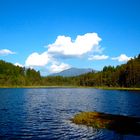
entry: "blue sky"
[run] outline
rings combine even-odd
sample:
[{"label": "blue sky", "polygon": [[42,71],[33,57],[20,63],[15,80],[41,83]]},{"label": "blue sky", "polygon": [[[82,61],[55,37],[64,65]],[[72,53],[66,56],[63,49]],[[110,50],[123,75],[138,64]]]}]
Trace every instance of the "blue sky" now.
[{"label": "blue sky", "polygon": [[27,67],[32,67],[40,71],[44,75],[66,69],[70,67],[89,68],[100,70],[106,65],[119,65],[126,62],[126,61],[140,53],[140,0],[19,0],[0,0],[0,59]]}]

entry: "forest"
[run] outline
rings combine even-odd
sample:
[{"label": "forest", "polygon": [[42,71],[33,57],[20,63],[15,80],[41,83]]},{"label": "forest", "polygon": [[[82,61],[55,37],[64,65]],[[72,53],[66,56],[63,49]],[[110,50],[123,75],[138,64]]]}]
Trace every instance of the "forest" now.
[{"label": "forest", "polygon": [[133,87],[140,88],[140,54],[137,56],[130,60],[125,64],[120,65],[115,67],[113,66],[104,66],[104,67],[101,71],[95,72],[89,72],[89,73],[78,76],[72,77],[50,76],[48,76],[44,77],[40,75],[40,72],[30,68],[28,68],[16,66],[11,63],[6,62],[2,60],[0,60],[0,85],[1,87],[6,86],[10,87],[11,86],[38,86],[70,86],[99,87]]}]

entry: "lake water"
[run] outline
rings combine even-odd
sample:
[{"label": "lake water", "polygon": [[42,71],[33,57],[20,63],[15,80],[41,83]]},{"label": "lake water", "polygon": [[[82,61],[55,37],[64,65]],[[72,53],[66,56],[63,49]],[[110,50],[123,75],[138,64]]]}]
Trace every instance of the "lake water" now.
[{"label": "lake water", "polygon": [[95,111],[114,114],[117,114],[140,117],[140,92],[129,91],[109,90],[103,90],[88,88],[53,88],[31,89],[27,89],[23,88],[21,89],[0,89],[0,139],[40,139],[53,140],[57,139],[64,140],[74,139],[79,140],[83,139],[100,140],[115,140],[113,139],[139,140],[140,136],[128,135],[121,135],[109,130],[103,129],[97,129],[80,125],[73,124],[70,120],[74,115],[82,111]]}]

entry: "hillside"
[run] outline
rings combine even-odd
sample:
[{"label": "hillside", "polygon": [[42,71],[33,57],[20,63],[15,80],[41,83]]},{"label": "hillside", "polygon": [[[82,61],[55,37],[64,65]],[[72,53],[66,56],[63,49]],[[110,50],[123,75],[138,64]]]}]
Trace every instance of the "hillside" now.
[{"label": "hillside", "polygon": [[123,87],[140,88],[140,54],[137,56],[130,60],[125,64],[120,65],[115,67],[113,66],[104,66],[103,70],[99,71],[98,72],[91,69],[82,69],[72,68],[61,72],[57,74],[52,76],[42,77],[40,76],[40,72],[33,69],[16,66],[11,63],[6,62],[2,60],[0,60],[0,85],[1,87],[5,86],[9,87],[10,86],[81,86],[102,87]]},{"label": "hillside", "polygon": [[2,60],[0,60],[0,86],[25,86],[40,85],[41,79],[40,73],[38,70],[38,72],[33,69],[27,68],[16,66],[11,63],[6,62]]},{"label": "hillside", "polygon": [[88,68],[69,68],[69,69],[62,71],[58,73],[55,73],[49,76],[60,76],[67,77],[78,76],[82,74],[88,73],[94,71],[95,71],[95,70]]},{"label": "hillside", "polygon": [[52,85],[63,85],[82,86],[101,87],[129,87],[134,88],[132,87],[140,88],[140,54],[137,56],[130,60],[125,64],[120,65],[115,67],[113,66],[104,66],[103,70],[101,71],[95,72],[91,72],[77,76],[73,77],[69,77],[53,76],[49,76],[45,78],[45,84]]}]

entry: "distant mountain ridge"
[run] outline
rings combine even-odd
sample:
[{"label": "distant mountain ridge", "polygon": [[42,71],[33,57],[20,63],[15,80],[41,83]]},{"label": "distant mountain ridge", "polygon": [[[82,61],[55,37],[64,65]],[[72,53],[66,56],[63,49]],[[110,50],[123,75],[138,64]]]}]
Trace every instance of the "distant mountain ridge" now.
[{"label": "distant mountain ridge", "polygon": [[58,73],[51,74],[50,76],[60,76],[67,77],[76,76],[90,72],[94,71],[94,72],[96,71],[90,68],[76,68],[72,67],[74,68],[70,68],[62,71]]}]

